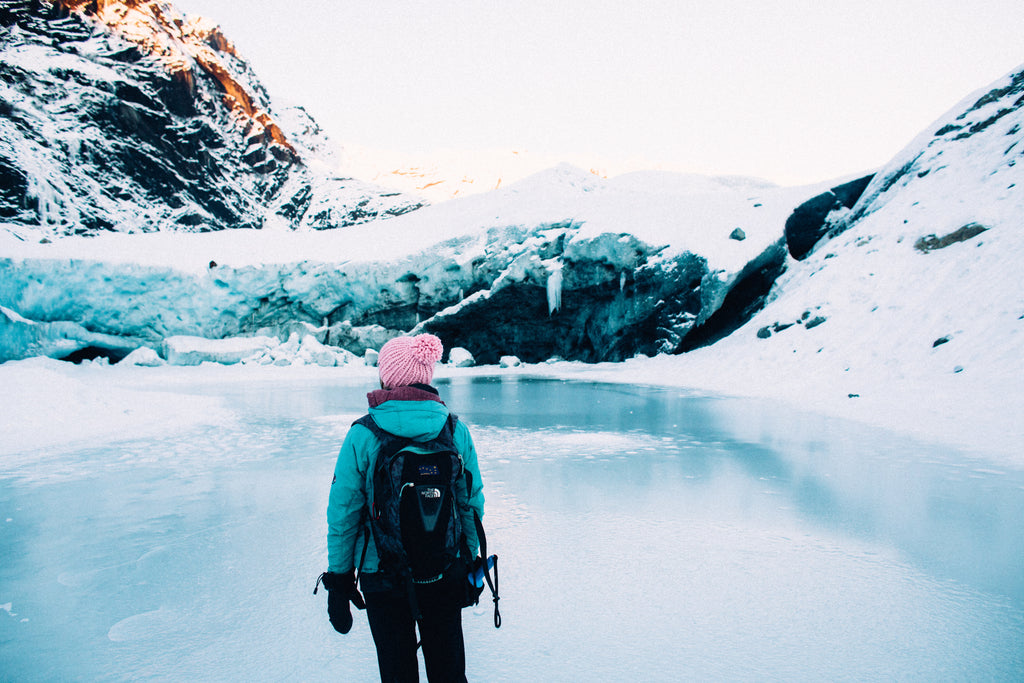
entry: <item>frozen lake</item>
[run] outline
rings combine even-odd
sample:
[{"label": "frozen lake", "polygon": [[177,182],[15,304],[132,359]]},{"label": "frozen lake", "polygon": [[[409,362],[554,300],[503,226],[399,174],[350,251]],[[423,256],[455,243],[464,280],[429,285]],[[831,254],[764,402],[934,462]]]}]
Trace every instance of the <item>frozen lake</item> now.
[{"label": "frozen lake", "polygon": [[[508,378],[459,378],[439,384],[444,399],[470,424],[481,456],[490,547],[500,555],[503,627],[493,629],[489,606],[464,612],[471,681],[786,680],[1020,680],[1024,665],[1024,471],[996,469],[957,453],[844,422],[787,411],[765,402],[695,397],[673,390]],[[13,456],[0,464],[0,680],[376,681],[372,643],[362,614],[349,636],[336,635],[327,623],[325,595],[311,595],[316,576],[326,567],[326,501],[336,453],[350,422],[364,412],[366,385],[337,381],[175,385],[173,391],[223,395],[238,419],[168,437]]]}]

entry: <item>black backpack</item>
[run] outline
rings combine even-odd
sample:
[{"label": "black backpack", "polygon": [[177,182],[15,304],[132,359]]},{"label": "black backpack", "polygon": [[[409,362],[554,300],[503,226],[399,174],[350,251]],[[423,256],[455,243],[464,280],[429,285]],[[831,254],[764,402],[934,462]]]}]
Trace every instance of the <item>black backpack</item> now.
[{"label": "black backpack", "polygon": [[[451,413],[436,438],[422,442],[394,435],[380,428],[369,414],[354,422],[368,428],[379,441],[380,447],[372,475],[373,493],[368,503],[369,525],[378,553],[381,570],[395,585],[406,585],[414,615],[419,618],[413,585],[437,582],[452,572],[467,592],[462,607],[478,603],[484,578],[493,597],[495,626],[500,626],[496,555],[490,557],[490,565],[484,562],[487,557],[486,536],[479,516],[473,512],[482,557],[471,558],[463,527],[459,507],[456,484],[460,478],[465,480],[467,494],[472,490],[472,478],[454,444],[454,434],[457,417]],[[492,583],[489,571],[492,567],[495,575]]]},{"label": "black backpack", "polygon": [[382,571],[396,578],[411,578],[414,583],[430,583],[441,579],[453,566],[461,548],[465,545],[461,519],[456,498],[456,482],[466,476],[462,460],[454,445],[455,415],[450,415],[438,436],[424,443],[393,435],[383,430],[368,415],[355,422],[369,429],[381,443],[373,474],[373,498],[368,502],[370,527],[378,552]]}]

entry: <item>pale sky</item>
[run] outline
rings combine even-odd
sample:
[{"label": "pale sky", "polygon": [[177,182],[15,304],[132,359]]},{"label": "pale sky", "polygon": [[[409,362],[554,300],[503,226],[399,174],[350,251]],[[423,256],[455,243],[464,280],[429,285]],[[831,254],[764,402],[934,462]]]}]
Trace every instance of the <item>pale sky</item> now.
[{"label": "pale sky", "polygon": [[432,150],[516,150],[618,172],[644,167],[714,174],[754,175],[786,185],[828,180],[878,168],[961,99],[1024,63],[1024,3],[1020,0],[867,0],[863,2],[692,0],[462,0],[172,0],[181,11],[214,19],[254,68],[272,96],[305,107],[337,143],[421,155]]}]

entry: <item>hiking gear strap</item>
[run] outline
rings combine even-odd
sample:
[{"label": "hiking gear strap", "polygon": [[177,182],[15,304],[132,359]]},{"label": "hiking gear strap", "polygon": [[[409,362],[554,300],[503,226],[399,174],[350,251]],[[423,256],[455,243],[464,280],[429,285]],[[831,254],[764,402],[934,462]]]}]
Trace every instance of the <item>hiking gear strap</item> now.
[{"label": "hiking gear strap", "polygon": [[477,533],[481,556],[483,560],[482,568],[483,572],[483,576],[491,593],[494,606],[494,622],[495,628],[500,628],[501,624],[501,617],[499,609],[499,604],[500,597],[498,591],[498,558],[494,555],[494,578],[492,583],[489,571],[486,538],[482,522],[478,513],[474,510],[473,512],[475,525]]}]

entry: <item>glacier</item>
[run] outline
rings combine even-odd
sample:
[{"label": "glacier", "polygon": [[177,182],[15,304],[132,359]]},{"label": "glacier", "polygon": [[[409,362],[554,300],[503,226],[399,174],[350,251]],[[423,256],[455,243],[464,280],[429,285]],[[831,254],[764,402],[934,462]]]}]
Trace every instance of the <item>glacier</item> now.
[{"label": "glacier", "polygon": [[[269,335],[286,340],[297,323],[312,326],[318,339],[360,356],[392,336],[414,329],[435,332],[450,346],[466,347],[482,363],[496,363],[505,354],[533,363],[555,356],[596,362],[675,351],[683,339],[719,313],[727,293],[750,276],[751,264],[778,272],[786,259],[781,228],[793,205],[812,190],[730,181],[711,186],[685,178],[650,177],[670,192],[637,189],[638,177],[606,180],[564,165],[501,190],[421,209],[411,214],[336,231],[308,232],[237,230],[202,234],[102,235],[31,244],[8,236],[0,242],[0,304],[39,325],[73,322],[90,331],[159,350],[164,339],[181,334],[210,338]],[[7,360],[34,354],[19,344],[15,330],[26,323],[7,322],[0,346],[0,358]],[[740,225],[749,237],[741,242],[728,237]],[[82,336],[82,347],[100,348],[98,340]],[[62,357],[66,343],[46,355]]]}]

